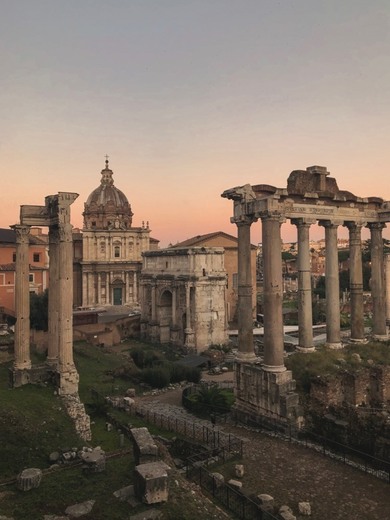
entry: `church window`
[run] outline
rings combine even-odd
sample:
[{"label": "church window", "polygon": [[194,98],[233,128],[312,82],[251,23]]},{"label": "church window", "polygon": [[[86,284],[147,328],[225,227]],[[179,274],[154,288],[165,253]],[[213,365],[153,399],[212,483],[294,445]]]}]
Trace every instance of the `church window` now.
[{"label": "church window", "polygon": [[34,253],[33,256],[33,262],[40,262],[40,254],[38,253]]},{"label": "church window", "polygon": [[119,258],[120,256],[120,246],[114,246],[114,256],[115,258]]},{"label": "church window", "polygon": [[91,224],[92,228],[95,228],[96,226],[96,221],[92,221]]},{"label": "church window", "polygon": [[100,245],[100,249],[101,253],[105,253],[106,248],[105,247],[105,242],[101,242]]},{"label": "church window", "polygon": [[16,253],[13,253],[12,260],[14,262],[16,262]]},{"label": "church window", "polygon": [[34,283],[34,274],[29,274],[29,281],[30,283]]}]

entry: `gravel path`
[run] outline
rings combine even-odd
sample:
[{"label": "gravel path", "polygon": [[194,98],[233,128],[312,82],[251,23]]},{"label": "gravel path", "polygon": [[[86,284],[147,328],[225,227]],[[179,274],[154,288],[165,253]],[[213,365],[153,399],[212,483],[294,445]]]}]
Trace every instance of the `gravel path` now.
[{"label": "gravel path", "polygon": [[[312,518],[316,520],[353,520],[357,519],[372,520],[390,520],[390,485],[372,476],[328,458],[313,450],[261,433],[227,424],[219,428],[245,439],[243,463],[246,472],[242,479],[243,489],[255,494],[264,493],[272,495],[278,505],[288,504],[297,515],[297,504],[301,501],[310,501],[312,508]],[[187,413],[181,408],[181,390],[176,390],[153,397],[142,397],[141,402],[159,413],[174,413],[180,416]],[[228,468],[225,477],[234,478],[233,468]]]}]

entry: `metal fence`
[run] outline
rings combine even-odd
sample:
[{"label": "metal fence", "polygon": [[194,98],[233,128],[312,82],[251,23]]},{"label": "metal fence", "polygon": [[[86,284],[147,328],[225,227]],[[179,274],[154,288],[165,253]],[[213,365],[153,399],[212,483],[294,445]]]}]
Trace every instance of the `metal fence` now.
[{"label": "metal fence", "polygon": [[239,519],[246,520],[277,520],[278,517],[267,511],[262,510],[260,505],[239,490],[220,480],[209,471],[204,465],[208,461],[199,462],[196,456],[187,459],[187,472],[186,476],[197,484],[212,497],[220,503],[225,508],[236,515]]}]

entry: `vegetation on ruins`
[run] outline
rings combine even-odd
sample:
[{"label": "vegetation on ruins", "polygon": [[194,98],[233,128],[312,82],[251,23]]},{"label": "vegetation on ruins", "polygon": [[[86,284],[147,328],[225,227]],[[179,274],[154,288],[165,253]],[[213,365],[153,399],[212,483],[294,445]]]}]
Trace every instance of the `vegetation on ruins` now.
[{"label": "vegetation on ruins", "polygon": [[33,293],[30,294],[30,325],[32,329],[48,331],[48,290],[46,289],[43,293],[39,294]]},{"label": "vegetation on ruins", "polygon": [[200,416],[207,417],[217,414],[225,414],[229,412],[234,402],[234,395],[232,389],[224,389],[214,385],[202,385],[197,387],[195,392],[188,394],[185,405],[193,412]]}]

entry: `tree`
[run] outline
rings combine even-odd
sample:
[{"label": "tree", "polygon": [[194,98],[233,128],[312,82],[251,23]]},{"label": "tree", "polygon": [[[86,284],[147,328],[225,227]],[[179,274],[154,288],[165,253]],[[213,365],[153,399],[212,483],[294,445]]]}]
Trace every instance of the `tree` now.
[{"label": "tree", "polygon": [[43,293],[39,294],[33,293],[30,294],[30,327],[37,330],[41,330],[48,331],[48,290],[46,289]]}]

